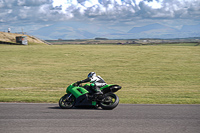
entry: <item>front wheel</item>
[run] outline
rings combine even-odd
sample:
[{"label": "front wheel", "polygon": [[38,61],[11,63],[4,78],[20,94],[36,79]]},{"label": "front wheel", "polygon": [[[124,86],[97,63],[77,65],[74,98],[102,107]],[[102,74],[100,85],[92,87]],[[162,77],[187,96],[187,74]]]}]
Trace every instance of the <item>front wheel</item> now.
[{"label": "front wheel", "polygon": [[111,110],[115,108],[119,103],[119,98],[116,94],[112,93],[107,93],[109,94],[105,94],[105,96],[99,104],[102,109]]},{"label": "front wheel", "polygon": [[64,96],[60,98],[59,102],[59,106],[63,109],[68,109],[72,108],[75,104],[75,100],[76,98],[71,94],[65,94]]}]

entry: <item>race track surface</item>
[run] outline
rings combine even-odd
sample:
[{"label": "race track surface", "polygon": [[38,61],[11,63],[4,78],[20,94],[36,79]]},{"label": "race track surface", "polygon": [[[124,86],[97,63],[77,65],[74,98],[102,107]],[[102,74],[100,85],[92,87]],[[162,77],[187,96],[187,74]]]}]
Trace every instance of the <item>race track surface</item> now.
[{"label": "race track surface", "polygon": [[141,105],[121,104],[113,110],[89,109],[84,109],[76,108],[67,110],[65,109],[60,109],[57,104],[45,104],[11,103],[0,103],[0,133],[65,133],[63,132],[70,133],[200,133],[200,105]]}]

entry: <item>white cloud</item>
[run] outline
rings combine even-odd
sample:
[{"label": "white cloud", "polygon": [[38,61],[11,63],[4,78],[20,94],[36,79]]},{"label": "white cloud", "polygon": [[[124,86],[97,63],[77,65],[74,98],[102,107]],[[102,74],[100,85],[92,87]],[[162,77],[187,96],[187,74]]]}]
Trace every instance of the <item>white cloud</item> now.
[{"label": "white cloud", "polygon": [[[200,1],[196,0],[80,0],[82,1],[74,0],[62,0],[53,0],[53,7],[61,7],[64,14],[71,14],[75,13],[77,15],[78,14],[87,16],[85,17],[90,17],[97,18],[98,20],[98,16],[104,15],[104,16],[109,18],[111,14],[112,15],[116,15],[116,17],[127,16],[134,18],[135,16],[149,18],[158,18],[160,17],[165,18],[163,17],[169,18],[186,17],[190,18],[195,17],[196,14],[200,14]],[[195,13],[192,13],[192,8],[196,11],[193,11]],[[192,17],[191,14],[193,15]]]},{"label": "white cloud", "polygon": [[157,1],[158,0],[153,0],[149,2],[147,1],[145,1],[145,4],[153,8],[153,9],[157,9],[162,8],[162,4],[163,0]]},{"label": "white cloud", "polygon": [[192,20],[200,22],[200,0],[0,0],[0,26],[3,22],[3,24],[16,23],[14,24],[25,23],[35,23],[39,24],[43,22],[47,22],[66,21],[73,19],[79,21],[83,21],[83,20],[87,22],[92,21],[98,22],[103,21],[107,23],[113,24],[126,24],[131,23],[142,22],[139,20],[153,20],[157,19],[162,20],[175,20],[179,19]]}]

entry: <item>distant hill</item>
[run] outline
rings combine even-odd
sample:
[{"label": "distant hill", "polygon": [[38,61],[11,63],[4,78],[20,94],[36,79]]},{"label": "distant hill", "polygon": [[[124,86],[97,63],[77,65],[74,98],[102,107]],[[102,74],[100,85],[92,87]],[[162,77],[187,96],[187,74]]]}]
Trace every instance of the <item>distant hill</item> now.
[{"label": "distant hill", "polygon": [[0,33],[0,41],[3,42],[7,42],[16,43],[16,36],[27,36],[28,38],[28,42],[30,43],[34,43],[43,44],[45,43],[41,40],[37,38],[27,35],[13,33],[1,32]]},{"label": "distant hill", "polygon": [[117,34],[121,32],[120,31],[113,29],[108,29],[104,27],[100,27],[97,25],[90,24],[77,22],[61,22],[59,23],[58,23],[44,27],[41,28],[37,30],[31,32],[31,34],[35,35],[46,40],[57,39],[93,39],[97,37],[100,37],[105,38],[110,35],[113,36],[113,34]]},{"label": "distant hill", "polygon": [[153,24],[152,24],[141,27],[136,27],[132,28],[129,32],[128,30],[128,33],[135,33],[148,32],[152,31],[153,32],[177,32],[177,30],[173,28],[168,27],[157,23]]},{"label": "distant hill", "polygon": [[198,25],[184,25],[181,30],[183,32],[200,32],[200,24]]},{"label": "distant hill", "polygon": [[91,38],[95,38],[96,36],[96,34],[90,32],[84,29],[84,28],[88,29],[92,28],[88,25],[85,25],[78,23],[79,24],[70,22],[67,23],[61,22],[53,25],[51,25],[44,27],[43,27],[35,31],[31,32],[31,34],[36,35],[46,40],[53,39],[80,39]]},{"label": "distant hill", "polygon": [[195,37],[199,37],[200,35],[200,25],[183,25],[181,29],[177,29],[163,25],[156,23],[148,25],[139,27],[134,27],[126,33],[130,33],[128,34],[131,35],[136,38],[160,38],[164,39],[175,38],[182,38]]},{"label": "distant hill", "polygon": [[181,38],[196,37],[200,37],[200,24],[198,25],[183,25],[181,29],[172,28],[172,27],[165,25],[157,23],[155,23],[139,27],[135,27],[133,24],[133,27],[129,30],[125,31],[125,30],[121,31],[114,27],[107,28],[103,26],[99,26],[94,24],[89,23],[73,22],[59,22],[61,23],[57,23],[40,28],[34,31],[28,32],[31,34],[46,40],[63,39],[63,40],[70,39],[91,39],[98,38],[119,39],[129,39],[150,38],[159,38],[164,39]]}]

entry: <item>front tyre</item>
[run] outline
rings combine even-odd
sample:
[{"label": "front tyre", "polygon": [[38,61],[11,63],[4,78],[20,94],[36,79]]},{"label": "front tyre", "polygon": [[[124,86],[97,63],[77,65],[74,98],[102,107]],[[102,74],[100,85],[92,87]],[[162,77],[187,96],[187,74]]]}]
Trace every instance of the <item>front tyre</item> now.
[{"label": "front tyre", "polygon": [[111,110],[115,108],[119,103],[119,98],[116,94],[112,93],[107,93],[109,94],[105,94],[105,96],[99,104],[101,108],[107,110]]},{"label": "front tyre", "polygon": [[59,103],[60,108],[64,109],[68,109],[72,108],[75,104],[75,100],[76,98],[71,94],[65,94],[64,96],[60,98]]}]

